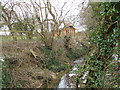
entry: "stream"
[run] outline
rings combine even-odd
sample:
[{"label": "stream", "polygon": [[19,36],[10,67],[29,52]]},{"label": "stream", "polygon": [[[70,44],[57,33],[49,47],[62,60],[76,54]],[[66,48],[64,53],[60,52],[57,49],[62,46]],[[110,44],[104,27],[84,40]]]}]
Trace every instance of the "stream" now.
[{"label": "stream", "polygon": [[[75,88],[76,86],[76,85],[72,79],[70,79],[77,76],[76,70],[77,72],[78,70],[77,66],[80,64],[82,64],[83,60],[83,58],[80,58],[76,60],[73,62],[75,64],[72,69],[69,73],[63,75],[58,85],[58,88]],[[84,77],[85,77],[85,76],[84,75]]]},{"label": "stream", "polygon": [[[76,81],[70,80],[75,78],[73,77],[77,77],[77,75],[76,71],[78,71],[78,67],[77,66],[81,64],[82,64],[82,63],[84,59],[83,58],[79,58],[81,59],[78,59],[73,62],[74,64],[73,68],[72,69],[69,73],[63,75],[58,85],[58,88],[76,88],[77,87],[75,82]],[[79,79],[83,80],[82,83],[85,84],[86,84],[87,80],[86,77],[88,76],[89,72],[90,71],[85,71],[87,72],[84,72],[83,76]],[[113,57],[114,58],[113,61],[114,63],[116,61],[120,63],[120,60],[117,54],[113,54],[112,58]],[[110,74],[105,74],[108,75],[112,75]],[[78,87],[80,87],[79,84]]]}]

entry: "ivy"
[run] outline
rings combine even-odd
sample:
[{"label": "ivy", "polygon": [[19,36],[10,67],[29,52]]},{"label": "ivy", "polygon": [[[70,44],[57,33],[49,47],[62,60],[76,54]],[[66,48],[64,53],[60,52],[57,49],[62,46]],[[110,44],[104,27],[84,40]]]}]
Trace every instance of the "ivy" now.
[{"label": "ivy", "polygon": [[[91,42],[93,45],[92,49],[90,53],[89,60],[87,60],[87,64],[86,67],[88,67],[89,71],[90,71],[87,85],[85,86],[88,87],[94,87],[94,88],[98,87],[103,88],[101,87],[106,87],[111,85],[109,81],[113,79],[111,78],[107,79],[103,79],[103,78],[107,78],[106,73],[115,73],[113,72],[109,72],[120,66],[116,65],[118,64],[113,63],[113,59],[114,60],[112,56],[113,54],[117,54],[119,58],[119,51],[120,51],[119,47],[120,43],[119,44],[120,36],[120,9],[119,11],[120,2],[116,3],[110,2],[106,2],[104,3],[98,3],[100,4],[96,5],[96,8],[93,8],[93,9],[95,13],[95,17],[96,15],[97,20],[103,20],[99,26],[97,28],[93,29],[91,35],[90,33],[90,38]],[[112,87],[115,87],[117,85],[112,85]],[[110,84],[105,84],[105,82],[108,83]],[[98,8],[101,7],[101,9]]]}]

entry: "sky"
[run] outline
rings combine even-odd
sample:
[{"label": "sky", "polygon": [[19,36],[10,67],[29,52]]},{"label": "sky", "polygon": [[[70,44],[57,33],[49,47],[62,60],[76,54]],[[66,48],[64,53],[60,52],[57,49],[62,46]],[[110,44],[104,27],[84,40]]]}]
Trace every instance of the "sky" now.
[{"label": "sky", "polygon": [[[57,10],[58,15],[60,15],[62,9],[63,13],[63,16],[65,16],[65,15],[68,11],[70,12],[66,15],[66,19],[68,17],[75,17],[77,14],[78,16],[78,14],[80,11],[82,7],[82,3],[83,1],[87,2],[87,3],[83,5],[86,6],[87,6],[88,1],[90,0],[50,0],[51,4],[58,9]],[[10,1],[8,2],[25,2],[29,4],[30,6],[30,0],[0,0],[0,1],[2,4],[3,6],[6,2]],[[86,29],[81,26],[74,23],[73,22],[75,29],[76,27],[77,31],[81,30],[84,29],[82,30]],[[39,3],[39,1],[43,2],[42,1],[44,0],[32,0],[31,1]],[[19,10],[17,6],[15,9],[19,12],[18,13],[22,14],[21,13],[20,8]],[[30,7],[31,11],[32,11],[32,9],[34,8]],[[64,8],[62,8],[64,4],[65,4]],[[1,33],[0,31],[0,34],[3,34],[3,32]]]},{"label": "sky", "polygon": [[[73,15],[77,15],[79,13],[80,7],[78,7],[78,4],[80,6],[80,4],[84,1],[89,1],[87,0],[50,0],[51,4],[59,10],[61,10],[61,9],[64,4],[65,3],[66,3],[63,9],[64,13],[66,13],[69,9],[70,11],[68,15],[69,16]],[[1,1],[3,5],[4,4],[9,1],[10,2],[25,2],[29,4],[30,4],[30,1],[33,1],[39,3],[39,1],[41,1],[42,3],[43,0],[0,0],[0,3]],[[44,0],[45,1],[47,0]],[[31,9],[32,9],[32,8],[31,7]],[[59,14],[59,11],[58,12]]]}]

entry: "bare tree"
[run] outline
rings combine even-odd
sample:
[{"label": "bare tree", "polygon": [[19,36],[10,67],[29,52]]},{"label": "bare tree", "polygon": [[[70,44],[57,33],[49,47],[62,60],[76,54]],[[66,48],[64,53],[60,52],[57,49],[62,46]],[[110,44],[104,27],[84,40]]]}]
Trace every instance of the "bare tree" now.
[{"label": "bare tree", "polygon": [[[61,24],[65,21],[65,17],[69,12],[71,10],[69,10],[64,14],[62,13],[64,13],[63,9],[66,4],[65,2],[64,4],[61,8],[60,14],[58,14],[57,8],[53,6],[49,0],[38,1],[40,3],[34,2],[31,0],[29,4],[25,2],[23,3],[17,2],[16,4],[15,2],[7,3],[2,7],[3,14],[2,15],[3,18],[5,23],[8,27],[14,40],[18,40],[17,39],[15,34],[20,35],[22,38],[22,34],[25,34],[28,39],[32,39],[33,36],[36,31],[40,36],[41,36],[42,40],[46,47],[52,49],[56,33],[59,37],[60,33],[60,28]],[[18,12],[15,8],[16,5],[17,9],[19,8],[20,12]]]},{"label": "bare tree", "polygon": [[[13,37],[14,38],[12,39],[16,41],[17,39],[16,34],[13,29],[13,26],[16,20],[17,16],[17,15],[14,10],[14,8],[16,4],[12,3],[7,4],[9,3],[7,3],[1,7],[2,14],[2,18],[4,19],[2,19],[5,25],[7,25],[8,29],[9,27],[10,32]],[[7,5],[8,7],[9,8],[6,7]]]},{"label": "bare tree", "polygon": [[[58,14],[55,7],[54,8],[49,0],[45,1],[47,2],[43,1],[44,5],[43,7],[40,1],[39,4],[35,2],[31,2],[33,6],[35,12],[34,12],[37,23],[38,27],[39,25],[40,31],[41,32],[38,32],[41,37],[43,42],[44,42],[45,46],[49,48],[50,49],[52,49],[55,37],[55,33],[57,33],[59,36],[60,25],[64,22],[64,18],[61,19],[62,16],[63,18],[63,12],[62,10],[60,15],[58,15]],[[64,7],[63,5],[62,9]],[[65,14],[66,15],[68,12]]]}]

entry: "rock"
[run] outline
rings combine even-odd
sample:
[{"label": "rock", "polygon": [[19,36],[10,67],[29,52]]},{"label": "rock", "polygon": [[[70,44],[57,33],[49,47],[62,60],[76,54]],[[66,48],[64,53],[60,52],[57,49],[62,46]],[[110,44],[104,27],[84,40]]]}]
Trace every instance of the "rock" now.
[{"label": "rock", "polygon": [[0,61],[4,62],[5,60],[4,61],[3,57],[0,57]]},{"label": "rock", "polygon": [[89,73],[89,71],[86,71],[81,79],[85,79],[86,77]]},{"label": "rock", "polygon": [[86,79],[83,81],[84,85],[87,81],[87,79]]},{"label": "rock", "polygon": [[78,71],[77,65],[74,65],[72,69],[72,71]]},{"label": "rock", "polygon": [[83,62],[83,58],[79,58],[81,59],[76,60],[72,63],[77,64],[78,64]]},{"label": "rock", "polygon": [[72,77],[78,75],[76,74],[72,73],[74,74],[70,74],[67,76]]},{"label": "rock", "polygon": [[110,76],[112,74],[107,74],[105,75]]}]

